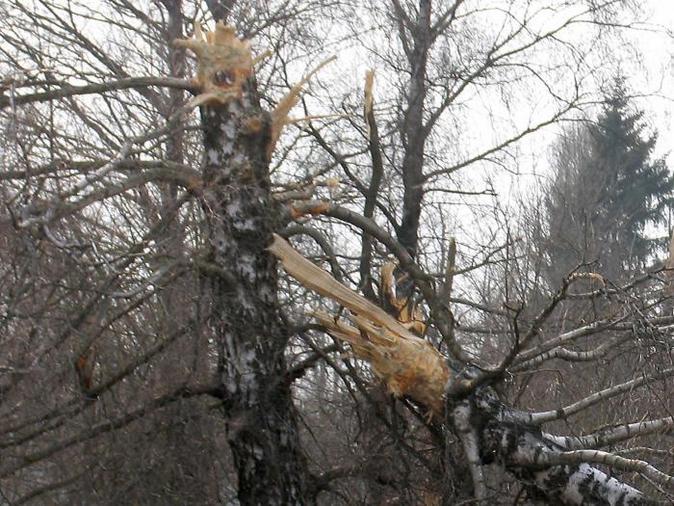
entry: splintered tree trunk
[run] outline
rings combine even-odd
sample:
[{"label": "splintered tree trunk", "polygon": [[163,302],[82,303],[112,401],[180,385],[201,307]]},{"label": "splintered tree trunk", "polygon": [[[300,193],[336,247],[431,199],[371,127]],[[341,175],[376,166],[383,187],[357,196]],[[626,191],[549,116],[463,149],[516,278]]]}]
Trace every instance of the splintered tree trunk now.
[{"label": "splintered tree trunk", "polygon": [[493,497],[487,496],[483,465],[496,461],[519,480],[531,498],[553,505],[649,506],[658,504],[637,490],[587,463],[558,461],[566,451],[532,423],[528,413],[518,411],[503,404],[490,387],[475,387],[468,393],[460,386],[469,384],[479,373],[469,366],[459,372],[449,369],[446,358],[427,341],[420,339],[385,311],[341,283],[297,252],[284,240],[277,236],[270,249],[282,262],[284,269],[304,286],[336,302],[350,311],[350,324],[328,313],[317,312],[314,317],[334,337],[350,344],[354,355],[370,363],[375,374],[385,382],[391,393],[399,397],[407,397],[428,409],[429,416],[441,420],[447,415],[446,428],[460,437],[471,473],[476,505],[494,504]]},{"label": "splintered tree trunk", "polygon": [[222,104],[201,106],[201,115],[205,147],[203,205],[207,220],[214,269],[209,269],[212,293],[212,325],[219,351],[219,372],[224,392],[224,412],[227,422],[228,437],[239,479],[239,501],[246,505],[303,504],[307,502],[307,470],[300,448],[297,428],[288,384],[284,380],[284,351],[288,338],[288,330],[280,317],[277,298],[276,260],[266,251],[276,225],[274,206],[270,193],[267,155],[271,125],[270,115],[260,109],[255,82],[251,76],[242,86],[240,95]]}]

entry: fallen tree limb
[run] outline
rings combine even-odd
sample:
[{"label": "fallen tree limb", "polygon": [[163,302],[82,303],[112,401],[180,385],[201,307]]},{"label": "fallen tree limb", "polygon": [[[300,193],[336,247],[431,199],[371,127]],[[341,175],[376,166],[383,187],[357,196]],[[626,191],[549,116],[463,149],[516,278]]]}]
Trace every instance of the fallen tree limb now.
[{"label": "fallen tree limb", "polygon": [[[592,466],[588,462],[612,465],[619,469],[637,472],[662,485],[671,486],[671,478],[645,462],[628,460],[608,453],[591,450],[568,451],[557,442],[559,438],[543,434],[538,427],[531,425],[531,414],[517,411],[503,404],[489,387],[480,386],[467,393],[466,389],[456,387],[457,382],[471,385],[478,372],[468,364],[462,371],[451,371],[445,358],[427,342],[414,335],[385,311],[341,283],[297,252],[282,237],[276,236],[268,250],[279,259],[287,272],[306,287],[341,304],[353,314],[348,315],[352,325],[322,311],[313,314],[325,330],[335,338],[350,344],[355,356],[370,363],[375,373],[395,396],[408,398],[428,409],[429,416],[446,418],[448,427],[461,439],[473,480],[474,494],[479,504],[487,504],[483,465],[495,461],[499,463],[522,483],[530,497],[544,500],[547,504],[582,505],[594,504],[627,506],[660,504],[634,488]],[[458,397],[450,392],[462,392]]]}]

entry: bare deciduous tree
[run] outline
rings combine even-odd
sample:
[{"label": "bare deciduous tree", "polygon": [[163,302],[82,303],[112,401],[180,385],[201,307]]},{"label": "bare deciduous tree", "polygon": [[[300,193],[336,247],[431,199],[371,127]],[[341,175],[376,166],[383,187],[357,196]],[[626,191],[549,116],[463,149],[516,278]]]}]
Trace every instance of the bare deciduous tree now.
[{"label": "bare deciduous tree", "polygon": [[[504,231],[488,180],[470,177],[502,168],[517,173],[516,146],[596,100],[596,82],[602,80],[602,49],[635,22],[630,2],[469,1],[393,0],[389,2],[308,1],[103,2],[99,4],[11,1],[2,7],[0,117],[4,134],[1,147],[0,332],[0,498],[9,504],[168,504],[457,503],[654,504],[672,499],[671,446],[654,438],[671,432],[671,318],[660,309],[668,279],[650,271],[616,287],[592,272],[571,272],[551,294],[529,288],[537,279],[520,241]],[[372,62],[362,95],[352,75],[322,64],[335,47]],[[603,309],[572,320],[559,317],[568,303],[595,308],[599,300]],[[471,209],[489,208],[473,231],[466,225]],[[597,373],[631,357],[639,358],[619,374]],[[277,256],[290,276],[278,277]],[[579,381],[591,368],[596,382]]]}]

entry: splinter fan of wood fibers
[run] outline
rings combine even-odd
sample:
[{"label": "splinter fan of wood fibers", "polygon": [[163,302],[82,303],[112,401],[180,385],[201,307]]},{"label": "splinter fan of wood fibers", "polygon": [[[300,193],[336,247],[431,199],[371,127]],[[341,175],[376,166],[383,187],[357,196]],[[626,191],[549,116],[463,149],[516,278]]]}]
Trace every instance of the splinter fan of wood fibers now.
[{"label": "splinter fan of wood fibers", "polygon": [[318,312],[314,315],[332,336],[350,344],[356,356],[370,363],[376,375],[382,379],[395,396],[406,396],[427,407],[433,416],[442,416],[444,388],[450,377],[450,372],[444,357],[427,342],[414,335],[399,322],[377,306],[336,280],[328,273],[299,254],[287,241],[276,235],[269,251],[279,259],[287,272],[304,286],[339,303],[353,313],[350,318],[356,327],[336,320],[326,312]]},{"label": "splinter fan of wood fibers", "polygon": [[395,274],[397,266],[394,262],[385,262],[380,271],[381,279],[381,292],[388,301],[397,311],[397,320],[407,328],[419,336],[423,336],[426,330],[426,325],[423,320],[423,314],[415,304],[411,297],[399,297],[396,291],[396,286],[400,278],[396,279]]},{"label": "splinter fan of wood fibers", "polygon": [[[237,38],[235,28],[218,21],[214,31],[204,32],[199,24],[195,23],[193,39],[176,39],[173,45],[189,49],[196,54],[198,63],[197,74],[193,81],[201,93],[191,102],[194,107],[202,105],[223,105],[242,96],[244,82],[254,75],[254,65],[271,55],[268,51],[253,57],[249,41]],[[298,102],[304,87],[315,74],[326,65],[337,58],[331,57],[321,63],[292,87],[284,97],[280,99],[275,108],[271,113],[272,124],[270,141],[267,148],[267,155],[270,157],[285,125],[305,120],[323,118],[319,116],[295,119],[288,118],[290,111]]]},{"label": "splinter fan of wood fibers", "polygon": [[254,63],[267,55],[253,58],[249,42],[238,38],[233,27],[226,25],[221,21],[217,23],[214,31],[204,33],[197,22],[194,27],[194,36],[190,39],[178,39],[173,42],[175,46],[189,49],[196,54],[198,62],[197,74],[194,81],[202,94],[197,98],[200,105],[222,104],[241,94],[244,82],[252,76]]}]

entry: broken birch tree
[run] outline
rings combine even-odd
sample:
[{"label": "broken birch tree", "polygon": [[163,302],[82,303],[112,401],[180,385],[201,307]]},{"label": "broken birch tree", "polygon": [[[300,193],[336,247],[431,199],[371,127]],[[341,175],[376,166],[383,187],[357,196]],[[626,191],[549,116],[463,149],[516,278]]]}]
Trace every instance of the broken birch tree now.
[{"label": "broken birch tree", "polygon": [[192,102],[201,108],[201,123],[204,134],[203,186],[200,197],[208,225],[212,269],[205,271],[210,284],[212,303],[211,325],[217,342],[219,379],[221,384],[228,439],[239,479],[238,496],[242,504],[303,504],[313,502],[309,490],[308,469],[300,446],[289,386],[283,379],[286,370],[284,352],[290,333],[278,311],[276,262],[266,248],[279,224],[274,218],[275,205],[270,190],[269,165],[270,148],[285,116],[276,118],[261,108],[253,68],[255,61],[248,42],[239,39],[232,28],[219,21],[214,31],[204,34],[196,24],[193,39],[176,41],[176,45],[188,48],[197,55],[198,69],[195,84],[200,93]]},{"label": "broken birch tree", "polygon": [[[355,356],[370,363],[373,370],[395,397],[407,397],[426,409],[429,417],[448,421],[447,427],[457,435],[461,441],[470,468],[476,502],[490,505],[487,495],[483,465],[496,461],[520,480],[531,498],[539,498],[549,504],[574,505],[602,504],[611,505],[642,505],[659,504],[636,489],[603,472],[592,464],[607,464],[619,469],[639,472],[660,486],[671,487],[674,479],[643,461],[631,460],[593,449],[577,450],[573,445],[573,440],[546,434],[540,429],[544,420],[538,415],[514,410],[503,404],[488,383],[488,375],[474,364],[465,364],[461,370],[450,370],[445,359],[427,342],[415,335],[379,307],[337,281],[329,274],[307,260],[277,235],[269,250],[282,262],[284,269],[304,286],[336,302],[350,311],[351,324],[342,322],[336,316],[316,312],[315,317],[327,332],[335,338],[350,344]],[[670,427],[674,421],[671,417],[660,422]],[[625,438],[631,436],[628,429],[620,434]],[[607,391],[606,396],[616,393]]]}]

